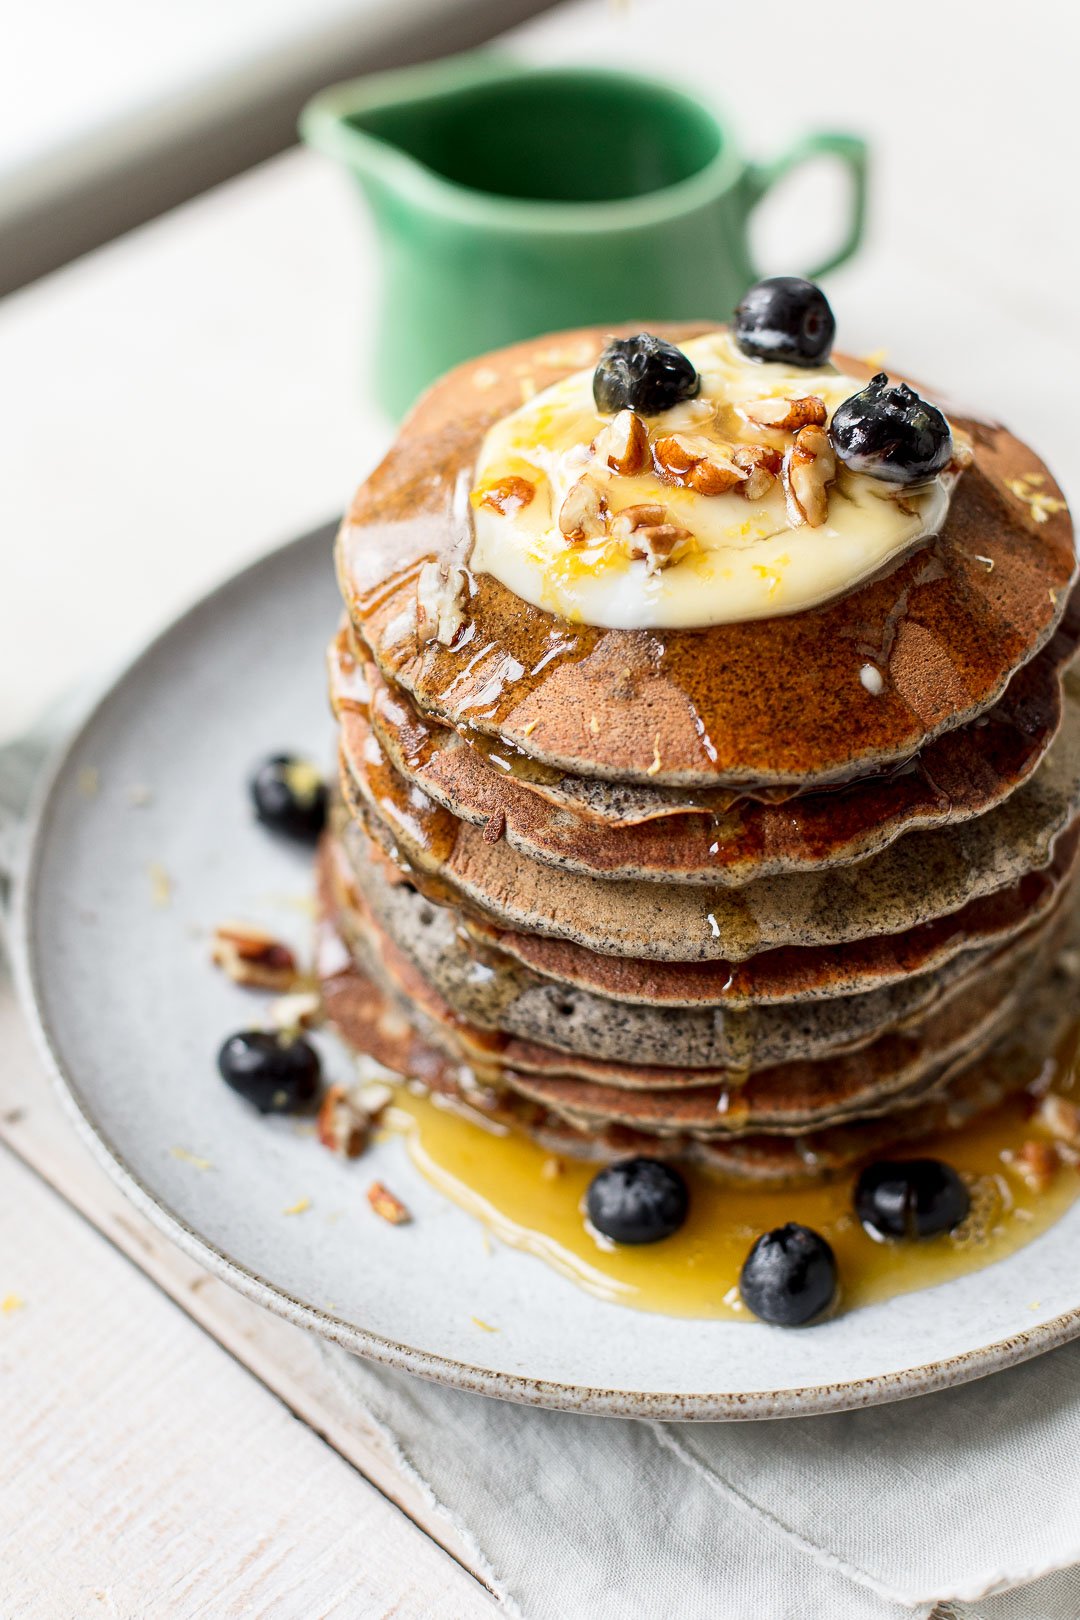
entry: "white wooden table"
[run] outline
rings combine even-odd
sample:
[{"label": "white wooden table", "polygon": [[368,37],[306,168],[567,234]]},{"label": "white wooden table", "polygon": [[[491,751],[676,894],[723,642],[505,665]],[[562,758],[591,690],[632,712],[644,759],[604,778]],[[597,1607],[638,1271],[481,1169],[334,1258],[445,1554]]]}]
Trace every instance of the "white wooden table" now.
[{"label": "white wooden table", "polygon": [[[0,1615],[40,1620],[101,1616],[446,1617],[467,1620],[495,1609],[484,1589],[425,1532],[454,1539],[398,1475],[391,1454],[349,1411],[306,1336],[233,1296],[154,1235],[92,1165],[47,1092],[7,990],[0,995]],[[194,595],[253,555],[335,512],[388,438],[360,383],[373,310],[373,243],[344,183],[317,159],[294,151],[0,303],[0,548],[0,736],[15,732],[82,675],[111,666]],[[727,102],[749,150],[767,155],[808,124],[861,127],[876,144],[875,212],[866,254],[830,284],[847,348],[885,346],[906,368],[980,404],[1035,440],[1075,495],[1080,493],[1076,215],[1063,110],[1072,103],[1076,21],[1052,0],[1029,0],[1019,34],[1012,5],[938,5],[933,42],[889,40],[877,8],[840,0],[811,22],[802,0],[774,2],[752,79],[726,83],[754,21],[710,0],[639,0],[625,8],[587,0],[528,27],[520,47],[536,57],[638,59],[683,75]],[[828,187],[807,186],[763,224],[785,260],[827,237]]]}]

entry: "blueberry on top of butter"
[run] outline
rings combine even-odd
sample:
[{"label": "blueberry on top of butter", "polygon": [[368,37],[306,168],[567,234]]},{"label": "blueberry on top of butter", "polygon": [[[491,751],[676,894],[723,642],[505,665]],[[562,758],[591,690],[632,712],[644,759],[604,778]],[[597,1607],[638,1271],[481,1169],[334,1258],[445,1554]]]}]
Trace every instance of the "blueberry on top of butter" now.
[{"label": "blueberry on top of butter", "polygon": [[780,276],[761,280],[747,291],[734,313],[733,335],[738,348],[750,358],[809,368],[822,367],[828,360],[835,333],[835,319],[827,299],[815,284],[800,277]]},{"label": "blueberry on top of butter", "polygon": [[676,346],[646,331],[626,339],[613,339],[604,350],[594,372],[593,393],[596,406],[601,413],[612,413],[629,409],[646,416],[658,414],[696,395],[700,387],[700,378],[691,360]]},{"label": "blueberry on top of butter", "polygon": [[903,485],[926,482],[947,467],[954,449],[949,424],[941,411],[920,396],[905,383],[891,385],[885,372],[876,374],[867,386],[836,407],[830,427],[830,438],[837,457],[852,472],[865,474],[886,482]]}]

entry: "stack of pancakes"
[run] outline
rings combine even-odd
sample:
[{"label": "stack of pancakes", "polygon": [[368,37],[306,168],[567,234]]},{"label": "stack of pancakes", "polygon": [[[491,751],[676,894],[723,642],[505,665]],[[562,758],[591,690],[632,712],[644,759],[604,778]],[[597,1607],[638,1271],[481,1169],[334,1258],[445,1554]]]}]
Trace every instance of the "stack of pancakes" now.
[{"label": "stack of pancakes", "polygon": [[[941,534],[843,597],[799,615],[693,630],[607,630],[567,623],[523,602],[490,576],[469,573],[469,489],[483,433],[528,393],[596,360],[609,333],[593,331],[521,344],[452,373],[417,408],[388,457],[358,493],[337,542],[346,618],[329,651],[331,697],[340,725],[340,793],[320,862],[326,934],[320,967],[329,1013],[352,1044],[404,1075],[525,1128],[556,1150],[603,1159],[633,1151],[686,1156],[759,1181],[828,1172],[889,1143],[963,1120],[1037,1078],[1067,1013],[1073,876],[1080,839],[1080,681],[1066,673],[1080,637],[1072,532],[1061,496],[1035,454],[1001,427],[951,412],[976,447]],[[447,612],[420,605],[436,568]],[[674,342],[703,329],[666,328]]]}]

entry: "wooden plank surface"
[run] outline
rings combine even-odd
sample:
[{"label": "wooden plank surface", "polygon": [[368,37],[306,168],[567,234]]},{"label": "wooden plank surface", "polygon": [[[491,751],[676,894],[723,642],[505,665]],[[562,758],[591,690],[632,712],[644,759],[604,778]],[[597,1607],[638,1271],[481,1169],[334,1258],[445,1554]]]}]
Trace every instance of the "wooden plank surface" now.
[{"label": "wooden plank surface", "polygon": [[0,1249],[0,1428],[6,1465],[0,1469],[0,1609],[6,1620],[77,1620],[97,1612],[112,1617],[234,1615],[469,1620],[498,1611],[466,1567],[468,1551],[399,1468],[380,1434],[339,1388],[308,1334],[254,1305],[191,1262],[127,1203],[78,1139],[46,1080],[7,981],[0,984]]}]

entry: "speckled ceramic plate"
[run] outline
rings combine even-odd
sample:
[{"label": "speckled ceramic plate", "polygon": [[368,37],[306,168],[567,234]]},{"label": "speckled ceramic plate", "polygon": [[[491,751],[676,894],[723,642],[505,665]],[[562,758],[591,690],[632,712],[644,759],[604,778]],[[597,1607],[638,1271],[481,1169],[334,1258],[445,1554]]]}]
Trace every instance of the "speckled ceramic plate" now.
[{"label": "speckled ceramic plate", "polygon": [[[229,915],[263,922],[307,948],[308,862],[253,827],[244,786],[253,761],[283,747],[331,756],[322,652],[338,611],[327,530],[268,557],[201,602],[154,643],[117,682],[76,736],[43,794],[19,898],[20,977],[50,1058],[86,1137],[127,1195],[187,1252],[261,1304],[360,1353],[446,1383],[504,1398],[601,1414],[678,1419],[750,1418],[813,1413],[894,1399],[981,1376],[1080,1334],[1080,1205],[1028,1248],[982,1272],[793,1334],[750,1323],[675,1320],[599,1302],[531,1256],[487,1244],[479,1226],[420,1179],[398,1139],[379,1144],[362,1169],[331,1157],[289,1120],[261,1120],[219,1082],[213,1056],[225,1033],[252,1020],[251,1000],[207,966],[207,934]],[[374,1174],[383,1177],[415,1211],[413,1225],[394,1229],[371,1218],[362,1191]],[[283,1212],[309,1198],[303,1215]]]}]

